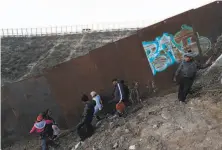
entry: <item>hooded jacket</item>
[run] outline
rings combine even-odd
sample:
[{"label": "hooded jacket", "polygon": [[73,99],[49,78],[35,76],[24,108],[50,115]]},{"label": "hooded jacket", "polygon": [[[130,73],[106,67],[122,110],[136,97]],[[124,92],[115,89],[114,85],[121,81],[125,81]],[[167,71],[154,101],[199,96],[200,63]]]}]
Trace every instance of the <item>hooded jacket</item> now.
[{"label": "hooded jacket", "polygon": [[94,107],[96,106],[96,102],[93,100],[89,100],[91,101],[86,102],[82,116],[82,118],[79,124],[79,126],[83,125],[84,124],[90,124],[92,122],[94,114]]},{"label": "hooded jacket", "polygon": [[42,120],[42,121],[34,123],[34,124],[30,132],[31,133],[35,132],[38,133],[42,133],[47,125],[53,124],[52,123],[52,121],[50,120]]},{"label": "hooded jacket", "polygon": [[189,62],[183,61],[181,62],[175,74],[175,76],[181,75],[179,76],[181,77],[194,78],[196,75],[198,69],[204,69],[208,67],[209,65],[210,64],[206,64],[202,65],[193,60],[191,61],[187,61]]}]

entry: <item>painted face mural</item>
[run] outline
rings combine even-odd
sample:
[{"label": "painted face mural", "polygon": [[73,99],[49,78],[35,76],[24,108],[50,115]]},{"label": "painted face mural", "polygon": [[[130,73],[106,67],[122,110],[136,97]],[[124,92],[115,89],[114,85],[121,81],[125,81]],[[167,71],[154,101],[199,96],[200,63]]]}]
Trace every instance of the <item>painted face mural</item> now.
[{"label": "painted face mural", "polygon": [[[163,33],[162,37],[158,37],[153,41],[143,41],[142,44],[143,46],[153,74],[155,76],[157,72],[161,72],[163,71],[173,64],[181,61],[183,56],[184,52],[186,52],[190,49],[192,49],[192,51],[198,55],[199,53],[194,34],[192,27],[186,25],[182,25],[180,31],[179,31],[174,35],[167,33]],[[205,54],[209,51],[211,47],[211,43],[209,39],[198,35],[198,37],[203,54]]]}]

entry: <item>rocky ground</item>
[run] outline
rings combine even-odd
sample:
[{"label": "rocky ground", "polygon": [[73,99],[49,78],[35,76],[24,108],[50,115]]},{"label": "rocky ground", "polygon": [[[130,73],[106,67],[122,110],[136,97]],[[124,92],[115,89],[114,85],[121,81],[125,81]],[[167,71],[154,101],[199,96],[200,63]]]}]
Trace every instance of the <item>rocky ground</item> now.
[{"label": "rocky ground", "polygon": [[[218,89],[213,91],[204,91],[190,97],[187,105],[177,103],[176,94],[171,94],[161,97],[152,98],[144,101],[143,106],[139,105],[133,108],[134,112],[129,113],[126,118],[105,119],[99,124],[94,135],[85,141],[78,149],[89,150],[103,150],[116,149],[120,150],[134,148],[137,150],[171,150],[175,149],[186,150],[204,150],[202,149],[211,150],[222,150],[222,89]],[[74,132],[59,138],[60,145],[61,146],[55,149],[61,150],[73,150],[79,139]],[[34,140],[33,141],[21,144],[21,143],[16,144],[9,148],[5,148],[8,150],[13,150],[17,149],[20,150],[39,149],[38,141]]]}]

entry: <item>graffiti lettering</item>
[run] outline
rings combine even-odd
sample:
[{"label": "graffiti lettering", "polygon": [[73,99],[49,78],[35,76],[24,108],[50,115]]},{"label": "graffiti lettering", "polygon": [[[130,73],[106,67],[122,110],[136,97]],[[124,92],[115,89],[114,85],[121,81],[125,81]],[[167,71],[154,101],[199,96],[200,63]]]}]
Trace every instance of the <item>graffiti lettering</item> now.
[{"label": "graffiti lettering", "polygon": [[[143,41],[142,44],[143,46],[153,74],[155,76],[157,72],[161,72],[163,71],[175,63],[180,62],[183,56],[183,53],[189,51],[187,50],[192,49],[193,52],[198,55],[199,53],[195,37],[193,32],[193,28],[189,26],[185,25],[181,25],[181,30],[174,35],[167,33],[163,33],[162,37],[158,37],[153,41]],[[209,39],[198,35],[198,37],[203,54],[207,53],[211,47],[211,43]]]}]

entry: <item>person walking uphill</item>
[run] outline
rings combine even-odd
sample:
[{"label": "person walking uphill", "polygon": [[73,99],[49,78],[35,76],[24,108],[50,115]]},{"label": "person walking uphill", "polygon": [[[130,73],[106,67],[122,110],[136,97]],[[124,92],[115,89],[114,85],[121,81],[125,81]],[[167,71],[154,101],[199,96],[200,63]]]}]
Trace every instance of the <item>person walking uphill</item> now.
[{"label": "person walking uphill", "polygon": [[84,110],[81,121],[80,122],[77,126],[77,133],[79,136],[81,140],[82,141],[83,141],[87,138],[93,134],[93,126],[91,124],[92,121],[94,116],[94,107],[96,106],[96,102],[93,100],[89,100],[88,96],[84,94],[81,99],[82,101],[85,105]]},{"label": "person walking uphill", "polygon": [[51,120],[53,122],[52,126],[53,132],[53,136],[51,137],[54,141],[56,139],[60,131],[60,130],[57,123],[55,121],[52,117],[52,115],[51,117],[52,113],[50,109],[47,109],[43,114],[43,118],[46,120]]},{"label": "person walking uphill", "polygon": [[112,82],[114,86],[114,102],[116,103],[116,107],[118,115],[121,116],[123,113],[123,111],[125,107],[124,100],[125,102],[125,93],[123,85],[119,82],[118,81],[117,79],[113,79]]},{"label": "person walking uphill", "polygon": [[41,142],[42,150],[46,150],[47,148],[47,138],[52,135],[50,135],[52,132],[52,127],[51,129],[52,123],[52,121],[50,120],[44,120],[42,115],[40,115],[37,117],[37,121],[34,124],[34,125],[31,130],[30,133],[30,134],[35,132],[40,134]]},{"label": "person walking uphill", "polygon": [[124,80],[121,80],[120,83],[122,84],[124,92],[125,97],[124,100],[125,105],[129,105],[129,98],[130,92],[129,91],[129,87],[126,85]]},{"label": "person walking uphill", "polygon": [[95,115],[97,120],[101,120],[101,119],[98,114],[100,113],[103,107],[102,102],[100,95],[99,95],[94,91],[93,90],[90,94],[92,98],[96,103],[96,106],[94,108],[94,115]]},{"label": "person walking uphill", "polygon": [[210,62],[210,58],[205,64],[202,65],[198,63],[194,60],[194,56],[191,52],[184,54],[184,59],[180,64],[176,72],[174,77],[174,81],[176,81],[176,78],[179,74],[180,80],[179,85],[178,98],[180,102],[182,102],[186,103],[186,98],[188,94],[189,93],[193,83],[196,76],[197,70],[200,69],[204,69],[211,65],[209,62]]}]

